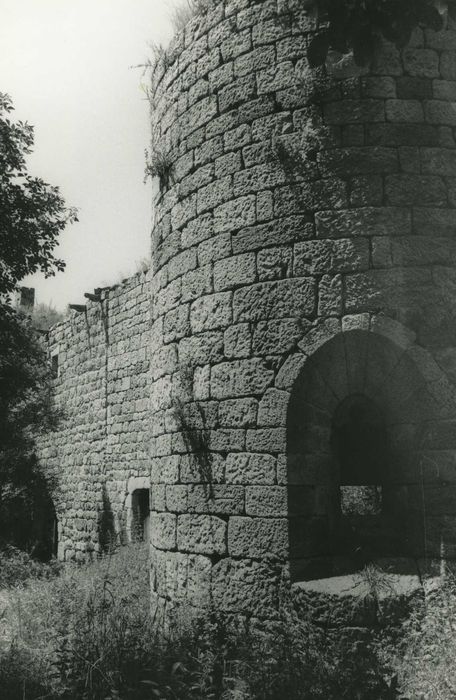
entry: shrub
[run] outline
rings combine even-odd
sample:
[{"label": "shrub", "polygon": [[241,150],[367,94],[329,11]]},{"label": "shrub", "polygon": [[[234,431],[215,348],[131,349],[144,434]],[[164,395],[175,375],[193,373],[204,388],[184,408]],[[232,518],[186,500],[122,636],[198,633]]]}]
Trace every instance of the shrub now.
[{"label": "shrub", "polygon": [[46,563],[35,559],[28,553],[11,546],[5,546],[0,552],[0,588],[10,587],[26,581],[30,579],[49,579],[58,575],[62,568],[62,564],[54,559]]},{"label": "shrub", "polygon": [[425,602],[418,605],[404,626],[405,633],[399,654],[395,663],[402,692],[405,697],[435,700],[453,700],[456,696],[456,669],[455,665],[456,649],[456,578],[450,574],[441,587],[428,594]]}]

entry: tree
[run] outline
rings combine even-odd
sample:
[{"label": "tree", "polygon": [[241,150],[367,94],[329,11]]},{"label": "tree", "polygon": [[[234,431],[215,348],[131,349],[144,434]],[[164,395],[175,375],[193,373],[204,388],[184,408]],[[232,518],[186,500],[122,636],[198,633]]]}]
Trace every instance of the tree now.
[{"label": "tree", "polygon": [[33,126],[21,121],[13,122],[9,116],[13,110],[12,101],[8,95],[0,92],[0,294],[7,297],[16,287],[17,283],[27,275],[41,270],[48,277],[64,269],[65,263],[53,255],[59,236],[67,224],[77,220],[75,208],[67,208],[58,187],[53,187],[39,178],[33,177],[27,172],[26,156],[32,152],[34,141]]},{"label": "tree", "polygon": [[439,31],[443,26],[441,11],[446,8],[451,18],[456,21],[456,0],[302,0],[305,8],[316,15],[317,23],[320,27],[309,46],[308,55],[310,66],[315,67],[325,64],[328,51],[332,49],[343,54],[353,51],[354,59],[358,65],[365,66],[371,61],[379,38],[382,37],[394,43],[398,48],[402,48],[408,44],[414,29],[420,26]]},{"label": "tree", "polygon": [[32,126],[21,121],[13,122],[9,116],[13,109],[10,97],[0,92],[0,541],[33,551],[45,557],[48,553],[37,530],[45,528],[42,511],[53,510],[49,495],[49,483],[40,470],[34,451],[34,436],[39,430],[51,428],[55,417],[50,406],[48,384],[50,374],[45,349],[31,318],[14,310],[10,303],[10,295],[24,276],[41,270],[47,277],[64,268],[64,262],[53,255],[59,235],[68,223],[76,220],[76,210],[67,208],[58,188],[28,174],[26,164],[26,156],[31,153],[34,140]]}]

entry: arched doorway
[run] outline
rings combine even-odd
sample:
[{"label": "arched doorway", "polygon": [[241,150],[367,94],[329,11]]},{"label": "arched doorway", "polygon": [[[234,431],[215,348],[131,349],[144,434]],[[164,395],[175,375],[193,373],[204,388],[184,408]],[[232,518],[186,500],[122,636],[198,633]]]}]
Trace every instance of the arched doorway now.
[{"label": "arched doorway", "polygon": [[442,548],[447,552],[456,546],[456,458],[454,470],[445,472],[455,485],[448,490],[441,467],[447,445],[452,407],[442,410],[433,386],[418,369],[411,353],[384,337],[368,331],[357,330],[339,334],[318,349],[305,364],[292,389],[287,418],[287,465],[290,557],[292,580],[303,580],[359,571],[367,562],[381,558],[415,559],[441,556]]}]

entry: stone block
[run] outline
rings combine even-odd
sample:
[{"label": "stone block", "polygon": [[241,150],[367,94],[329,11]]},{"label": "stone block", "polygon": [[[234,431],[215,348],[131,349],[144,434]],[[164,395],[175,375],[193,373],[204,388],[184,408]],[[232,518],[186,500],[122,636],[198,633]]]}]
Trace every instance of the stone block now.
[{"label": "stone block", "polygon": [[280,452],[286,450],[286,429],[281,427],[264,429],[260,428],[247,430],[246,439],[246,449],[253,452]]},{"label": "stone block", "polygon": [[278,63],[274,63],[269,67],[258,71],[256,75],[257,83],[258,95],[264,94],[287,88],[295,84],[296,80],[295,68],[292,62],[289,60]]},{"label": "stone block", "polygon": [[232,308],[231,306],[232,296],[230,292],[223,292],[202,297],[193,302],[190,309],[190,322],[192,330],[195,333],[207,330],[212,330],[228,326],[232,320]]},{"label": "stone block", "polygon": [[209,363],[214,363],[223,359],[223,333],[219,331],[217,332],[207,332],[182,339],[179,344],[179,360],[180,364],[203,365]]},{"label": "stone block", "polygon": [[425,206],[445,206],[447,199],[447,190],[445,184],[441,178],[436,176],[425,176],[417,174],[415,175],[403,173],[399,175],[390,175],[385,178],[385,194],[387,199],[387,203],[394,206],[408,206],[414,204]]},{"label": "stone block", "polygon": [[197,195],[198,198],[197,211],[199,215],[207,211],[212,210],[219,205],[229,200],[232,195],[232,191],[231,176],[227,176],[199,189]]},{"label": "stone block", "polygon": [[448,209],[422,208],[416,207],[413,212],[413,233],[421,235],[432,235],[444,237],[447,236],[454,236],[456,232],[456,223],[453,211]]},{"label": "stone block", "polygon": [[247,124],[241,124],[241,125],[225,133],[223,137],[225,152],[239,149],[251,143],[251,127]]},{"label": "stone block", "polygon": [[238,451],[245,449],[245,432],[243,429],[225,428],[218,428],[220,429],[210,431],[208,437],[210,450],[221,451],[219,452]]},{"label": "stone block", "polygon": [[252,335],[249,323],[242,323],[240,324],[234,324],[224,332],[224,351],[227,359],[238,358],[248,358],[251,354],[251,349]]},{"label": "stone block", "polygon": [[432,80],[414,76],[404,76],[398,78],[396,82],[397,86],[397,97],[402,100],[417,100],[430,99],[433,93],[432,88]]},{"label": "stone block", "polygon": [[256,420],[258,405],[257,400],[253,398],[242,398],[240,399],[229,399],[219,403],[219,409],[218,413],[220,426],[224,427],[242,428],[254,426]]},{"label": "stone block", "polygon": [[380,310],[387,308],[421,308],[424,296],[431,292],[431,271],[421,268],[402,270],[373,270],[361,274],[347,275],[345,281],[346,299],[345,303],[347,313]]},{"label": "stone block", "polygon": [[239,150],[234,152],[230,152],[223,155],[216,159],[215,164],[215,174],[217,178],[222,178],[227,176],[242,169],[242,163],[241,154]]},{"label": "stone block", "polygon": [[214,263],[214,287],[215,291],[220,291],[251,283],[255,281],[256,277],[256,261],[254,253],[248,253],[239,255],[220,261]]},{"label": "stone block", "polygon": [[362,92],[364,97],[377,99],[394,98],[396,97],[396,81],[391,77],[377,77],[379,76],[372,77],[366,76],[361,79]]},{"label": "stone block", "polygon": [[294,249],[294,259],[293,270],[295,275],[318,275],[328,273],[341,273],[367,269],[369,265],[369,245],[367,239],[350,239],[307,241],[295,244]]},{"label": "stone block", "polygon": [[275,52],[273,46],[262,46],[256,48],[242,56],[237,57],[234,62],[234,69],[237,76],[252,74],[261,69],[266,68],[274,63],[275,59]]},{"label": "stone block", "polygon": [[274,220],[268,223],[258,225],[242,229],[232,237],[233,253],[241,253],[254,250],[258,250],[270,246],[277,246],[299,240],[311,238],[314,233],[314,225],[308,221],[308,217],[304,216],[291,216]]},{"label": "stone block", "polygon": [[427,78],[435,78],[439,77],[439,56],[437,52],[431,49],[415,48],[406,48],[403,53],[404,70],[408,75]]},{"label": "stone block", "polygon": [[300,317],[312,314],[315,308],[315,292],[312,278],[301,277],[297,278],[260,283],[244,288],[235,291],[233,301],[233,321],[257,321],[288,317]]},{"label": "stone block", "polygon": [[217,399],[221,399],[261,394],[272,383],[274,376],[273,370],[269,369],[264,360],[256,358],[222,363],[213,367],[211,374],[211,396]]},{"label": "stone block", "polygon": [[275,280],[291,276],[292,262],[293,255],[291,247],[280,246],[263,250],[259,250],[257,254],[257,272],[259,281],[264,281]]},{"label": "stone block", "polygon": [[255,617],[271,619],[277,609],[280,572],[274,567],[266,563],[243,559],[236,560],[228,558],[221,561],[212,568],[212,586],[213,604],[217,610],[236,613],[246,613]]},{"label": "stone block", "polygon": [[205,515],[184,515],[177,516],[177,546],[179,550],[193,553],[213,555],[215,554],[222,555],[226,553],[227,549],[227,525],[225,521],[215,516]]},{"label": "stone block", "polygon": [[186,273],[181,279],[181,302],[184,303],[198,298],[213,291],[212,287],[211,266],[206,264],[205,266]]},{"label": "stone block", "polygon": [[199,455],[191,454],[184,454],[180,456],[180,469],[179,474],[181,483],[205,483],[209,484],[214,483],[223,483],[224,479],[225,461],[223,457],[215,452],[205,456],[204,462],[202,465]]},{"label": "stone block", "polygon": [[172,455],[164,457],[156,457],[151,460],[151,467],[150,478],[152,484],[165,483],[170,484],[179,482],[179,455]]},{"label": "stone block", "polygon": [[290,399],[290,395],[288,391],[280,390],[276,388],[269,388],[265,393],[259,403],[258,412],[258,426],[285,426],[286,422],[287,412]]},{"label": "stone block", "polygon": [[240,104],[244,104],[256,96],[256,91],[255,76],[251,74],[233,80],[218,92],[218,103],[220,113],[230,110]]},{"label": "stone block", "polygon": [[169,513],[152,513],[150,517],[150,540],[152,545],[158,549],[167,550],[176,548],[176,515]]},{"label": "stone block", "polygon": [[424,114],[421,102],[417,100],[395,99],[386,100],[386,117],[388,121],[394,122],[419,123],[424,121]]},{"label": "stone block", "polygon": [[230,518],[228,529],[228,552],[230,556],[258,559],[265,557],[276,557],[286,559],[288,552],[288,521],[284,518],[260,518],[236,517]]},{"label": "stone block", "polygon": [[256,199],[254,195],[249,195],[236,198],[215,208],[214,213],[214,229],[216,233],[235,230],[255,223],[256,219]]},{"label": "stone block", "polygon": [[[412,129],[409,124],[403,123],[390,123],[367,125],[366,130],[366,143],[371,146],[384,147],[413,146],[437,146],[439,142],[439,137],[437,129],[430,124],[415,124]],[[371,170],[374,172],[379,172],[379,167],[372,163]],[[388,172],[396,172],[391,164]],[[386,166],[386,157],[384,158],[385,166]],[[386,173],[386,167],[382,169]]]},{"label": "stone block", "polygon": [[316,213],[316,233],[319,238],[344,238],[352,236],[397,236],[411,234],[411,218],[409,209],[396,207],[364,207],[359,209],[341,210],[336,212],[324,211]]},{"label": "stone block", "polygon": [[437,100],[443,100],[452,102],[456,102],[456,81],[454,80],[451,81],[447,80],[434,80],[432,83],[433,93],[433,97]]},{"label": "stone block", "polygon": [[289,352],[295,345],[298,338],[302,335],[303,325],[302,319],[288,318],[265,321],[259,321],[255,326],[252,342],[252,355],[269,355]]},{"label": "stone block", "polygon": [[456,177],[456,150],[453,150],[445,148],[422,148],[420,152],[421,160],[421,169],[423,174],[432,174]]},{"label": "stone block", "polygon": [[[272,162],[267,162],[248,168],[233,175],[234,196],[239,197],[284,184],[287,178],[286,174],[279,164]],[[249,222],[245,222],[247,226]]]},{"label": "stone block", "polygon": [[187,512],[188,498],[188,487],[185,485],[166,485],[166,506],[168,511],[179,513],[183,513]]},{"label": "stone block", "polygon": [[231,253],[231,237],[229,233],[223,233],[218,235],[213,236],[208,240],[202,242],[198,247],[198,261],[200,266],[207,265],[216,261],[229,257]]},{"label": "stone block", "polygon": [[324,105],[323,111],[325,124],[341,124],[345,125],[350,123],[379,122],[385,121],[385,104],[383,100],[367,99],[360,100],[340,100],[336,102],[331,102]]},{"label": "stone block", "polygon": [[323,317],[330,316],[342,316],[343,301],[343,284],[341,275],[337,275],[333,276],[329,275],[323,275],[318,285],[318,315]]},{"label": "stone block", "polygon": [[245,493],[245,511],[247,515],[263,517],[288,517],[288,501],[287,488],[284,486],[269,486],[246,486]]},{"label": "stone block", "polygon": [[369,147],[357,147],[330,149],[320,152],[318,159],[323,173],[326,177],[334,174],[341,177],[394,173],[399,171],[399,163],[396,148],[384,148],[381,144],[394,146],[404,143],[402,136],[398,138],[399,144],[392,137],[399,128],[404,130],[407,135],[410,130],[408,126],[385,124],[374,125],[367,128],[367,135],[368,143],[373,144]]},{"label": "stone block", "polygon": [[275,480],[276,466],[276,459],[272,455],[264,454],[240,453],[227,454],[225,469],[225,474],[226,482],[230,484],[273,484]]},{"label": "stone block", "polygon": [[456,102],[449,102],[441,100],[427,100],[424,104],[426,120],[427,122],[441,126],[446,125],[453,127],[456,126]]},{"label": "stone block", "polygon": [[182,245],[185,249],[209,238],[213,235],[213,224],[212,213],[206,213],[189,222],[182,232]]},{"label": "stone block", "polygon": [[441,55],[440,62],[440,71],[441,77],[447,80],[456,80],[456,56],[454,51],[443,51]]},{"label": "stone block", "polygon": [[244,487],[239,485],[218,484],[210,485],[190,485],[188,488],[188,500],[187,513],[202,513],[224,515],[241,514],[244,510]]}]

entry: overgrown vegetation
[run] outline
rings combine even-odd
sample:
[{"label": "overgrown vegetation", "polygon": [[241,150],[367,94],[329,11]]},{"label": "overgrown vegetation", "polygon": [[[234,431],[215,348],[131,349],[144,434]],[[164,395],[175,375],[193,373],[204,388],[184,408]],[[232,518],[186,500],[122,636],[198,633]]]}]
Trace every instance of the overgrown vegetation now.
[{"label": "overgrown vegetation", "polygon": [[359,66],[366,66],[372,59],[380,36],[392,42],[399,48],[405,47],[410,40],[413,31],[420,26],[439,31],[444,25],[438,7],[446,5],[451,18],[456,19],[456,0],[447,0],[437,3],[432,0],[302,0],[305,7],[316,16],[318,31],[308,47],[308,57],[311,66],[316,67],[324,64],[329,50],[332,49],[343,54],[353,51],[354,59]]},{"label": "overgrown vegetation", "polygon": [[179,636],[166,643],[159,641],[155,634],[150,609],[147,551],[145,545],[131,545],[92,564],[78,568],[70,566],[57,578],[47,581],[33,580],[8,592],[7,608],[4,614],[7,636],[0,645],[0,686],[4,700],[35,700],[39,698],[77,700],[127,699],[200,700],[204,698],[231,700],[278,700],[285,697],[295,700],[356,698],[386,700],[391,696],[390,669],[374,640],[366,640],[361,644],[299,620],[291,611],[283,613],[281,621],[260,625],[244,618],[229,618],[209,609],[205,618],[196,623],[188,616],[188,625],[181,624]]},{"label": "overgrown vegetation", "polygon": [[59,236],[67,224],[76,220],[76,209],[67,208],[58,188],[47,184],[42,179],[31,176],[27,171],[26,156],[32,152],[34,141],[33,127],[26,122],[12,120],[10,116],[13,110],[11,98],[6,94],[0,92],[0,291],[0,295],[9,295],[15,290],[17,283],[27,275],[41,270],[47,277],[64,268],[64,262],[54,256],[54,250],[57,245]]},{"label": "overgrown vegetation", "polygon": [[204,16],[209,10],[213,4],[213,0],[183,0],[175,5],[172,9],[171,14],[171,21],[174,32],[178,32],[185,28],[185,27],[190,20],[197,16]]},{"label": "overgrown vegetation", "polygon": [[49,556],[49,530],[52,526],[52,504],[49,494],[54,485],[41,472],[35,455],[34,436],[45,430],[55,429],[58,417],[51,407],[49,391],[50,371],[44,346],[40,343],[39,335],[33,327],[30,317],[5,307],[0,314],[0,336],[1,340],[0,361],[0,544],[10,544],[45,558]]}]

